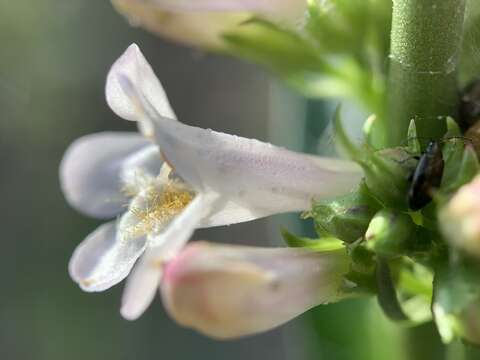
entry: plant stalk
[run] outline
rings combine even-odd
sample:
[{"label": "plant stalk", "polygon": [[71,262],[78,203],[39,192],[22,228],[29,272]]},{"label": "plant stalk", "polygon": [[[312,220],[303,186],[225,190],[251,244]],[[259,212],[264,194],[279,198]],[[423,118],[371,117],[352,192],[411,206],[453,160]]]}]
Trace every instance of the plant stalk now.
[{"label": "plant stalk", "polygon": [[465,0],[393,0],[393,7],[388,92],[388,112],[385,122],[386,145],[393,146],[402,144],[406,137],[410,120],[415,119],[419,137],[438,138],[446,132],[445,116],[455,117],[458,99],[456,75],[462,36],[465,8]]},{"label": "plant stalk", "polygon": [[[446,124],[445,120],[447,116],[456,117],[458,103],[457,70],[462,39],[465,10],[465,0],[393,0],[393,6],[387,100],[387,115],[383,122],[385,138],[384,145],[389,146],[404,145],[410,120],[415,119],[418,137],[437,139],[443,136],[446,131]],[[405,339],[409,359],[440,359],[444,357],[443,348],[432,323],[405,331]]]}]

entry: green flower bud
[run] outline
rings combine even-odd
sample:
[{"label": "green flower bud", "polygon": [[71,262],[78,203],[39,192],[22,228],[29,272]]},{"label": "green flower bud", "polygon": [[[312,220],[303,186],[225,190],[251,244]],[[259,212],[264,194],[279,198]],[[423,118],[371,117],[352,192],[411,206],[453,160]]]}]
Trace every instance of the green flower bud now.
[{"label": "green flower bud", "polygon": [[369,225],[365,235],[367,248],[374,251],[379,254],[386,256],[393,256],[403,254],[413,248],[412,240],[414,240],[417,227],[413,222],[409,215],[390,209],[383,209],[374,216]]},{"label": "green flower bud", "polygon": [[334,237],[348,243],[351,243],[363,237],[372,217],[381,207],[368,192],[367,188],[362,184],[357,191],[351,193],[333,200],[321,201],[314,204],[312,210],[304,214],[304,218],[313,217],[317,233],[322,237]]}]

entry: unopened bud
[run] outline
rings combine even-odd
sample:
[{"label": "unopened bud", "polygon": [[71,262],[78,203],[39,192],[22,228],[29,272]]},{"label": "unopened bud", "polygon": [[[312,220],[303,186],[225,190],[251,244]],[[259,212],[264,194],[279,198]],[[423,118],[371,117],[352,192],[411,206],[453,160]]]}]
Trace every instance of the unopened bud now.
[{"label": "unopened bud", "polygon": [[439,224],[443,234],[450,244],[474,256],[480,257],[480,175],[477,175],[471,182],[461,187],[446,205],[440,210],[439,217]]},{"label": "unopened bud", "polygon": [[334,301],[339,299],[343,276],[348,271],[349,261],[345,249],[325,252],[314,252],[303,249],[281,248],[260,248],[241,246],[216,245],[203,242],[198,242],[189,246],[167,265],[161,287],[161,291],[165,306],[170,315],[181,324],[195,329],[211,337],[223,339],[239,337],[268,330],[284,323],[317,305]]},{"label": "unopened bud", "polygon": [[362,185],[359,190],[333,200],[321,201],[315,204],[310,212],[306,213],[305,216],[314,218],[316,232],[321,236],[334,237],[349,243],[353,242],[364,236],[365,232],[372,217],[379,210],[380,206],[377,201],[370,196],[366,187]]},{"label": "unopened bud", "polygon": [[132,24],[141,26],[152,32],[172,40],[189,45],[211,48],[223,48],[222,35],[235,29],[238,25],[255,16],[265,17],[272,20],[288,24],[294,24],[302,18],[306,10],[307,2],[303,0],[214,0],[207,1],[189,0],[112,0],[113,4],[119,12],[125,15]]},{"label": "unopened bud", "polygon": [[415,236],[416,226],[409,215],[393,210],[383,209],[374,216],[367,230],[365,235],[367,247],[379,254],[387,256],[402,255],[412,247],[411,243]]}]

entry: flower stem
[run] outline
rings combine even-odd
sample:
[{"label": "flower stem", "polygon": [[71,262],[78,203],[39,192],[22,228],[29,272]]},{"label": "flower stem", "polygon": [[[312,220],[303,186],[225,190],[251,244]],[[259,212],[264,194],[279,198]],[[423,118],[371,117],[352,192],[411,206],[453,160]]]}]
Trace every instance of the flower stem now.
[{"label": "flower stem", "polygon": [[391,146],[398,145],[405,139],[410,120],[415,118],[419,137],[436,138],[441,137],[446,129],[444,116],[456,116],[457,95],[456,76],[459,51],[461,43],[465,8],[465,0],[393,0],[393,7],[388,93],[388,115],[385,121],[387,138],[386,143]]},{"label": "flower stem", "polygon": [[476,346],[466,343],[462,343],[460,340],[448,345],[447,352],[446,360],[461,360],[459,359],[468,360],[475,360],[480,359],[480,348]]},{"label": "flower stem", "polygon": [[429,322],[418,326],[406,329],[404,331],[403,341],[406,346],[405,350],[406,354],[405,360],[442,359],[446,358],[444,356],[445,349],[436,330],[435,326],[433,322]]}]

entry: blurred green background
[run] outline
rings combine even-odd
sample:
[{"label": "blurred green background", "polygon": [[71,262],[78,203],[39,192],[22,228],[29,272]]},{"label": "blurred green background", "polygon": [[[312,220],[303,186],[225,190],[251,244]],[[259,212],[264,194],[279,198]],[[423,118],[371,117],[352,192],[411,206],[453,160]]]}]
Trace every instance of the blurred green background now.
[{"label": "blurred green background", "polygon": [[[135,130],[134,125],[116,117],[107,107],[103,91],[105,78],[109,67],[131,42],[139,43],[165,87],[176,113],[183,122],[248,137],[267,139],[297,149],[315,151],[311,131],[320,134],[325,126],[303,120],[327,116],[323,104],[309,104],[292,94],[257,68],[235,60],[205,54],[170,44],[132,27],[115,12],[108,1],[56,0],[2,0],[0,4],[0,177],[0,244],[0,359],[27,360],[90,359],[286,359],[373,359],[372,346],[377,359],[396,358],[388,341],[381,342],[385,322],[369,322],[371,314],[363,301],[352,301],[328,307],[322,307],[274,331],[237,341],[217,342],[178,326],[167,317],[158,298],[141,320],[134,322],[123,321],[118,312],[122,285],[100,294],[84,294],[68,277],[67,264],[74,247],[101,222],[77,214],[67,205],[59,189],[58,166],[65,148],[78,136],[104,130]],[[196,232],[195,238],[237,243],[264,245],[279,241],[278,223],[288,221],[295,227],[295,221],[278,218],[272,222],[265,220]],[[376,333],[376,341],[372,343],[369,333]]]}]

